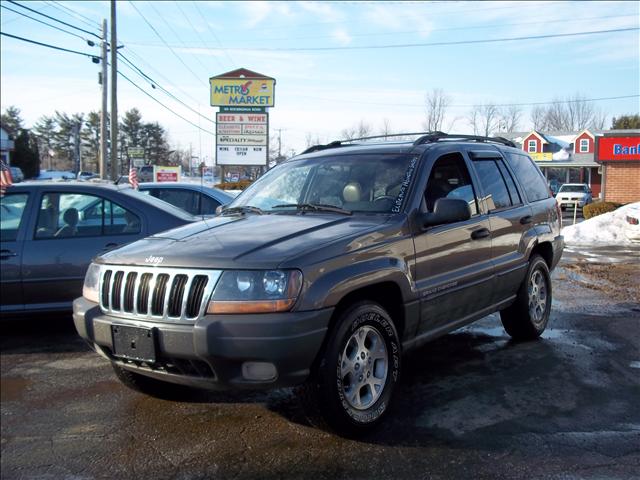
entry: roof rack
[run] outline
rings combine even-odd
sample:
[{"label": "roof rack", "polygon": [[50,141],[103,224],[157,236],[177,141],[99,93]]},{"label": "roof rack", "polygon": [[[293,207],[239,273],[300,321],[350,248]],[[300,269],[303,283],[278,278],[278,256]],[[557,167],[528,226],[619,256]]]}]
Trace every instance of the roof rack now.
[{"label": "roof rack", "polygon": [[381,135],[372,136],[341,140],[336,140],[324,145],[315,145],[310,147],[300,154],[304,154],[327,149],[353,145],[353,142],[365,140],[382,139],[382,138],[399,137],[422,135],[426,135],[434,133],[442,133],[440,132],[415,132],[413,133],[404,133]]},{"label": "roof rack", "polygon": [[504,146],[516,147],[515,143],[503,137],[492,137],[471,135],[453,134],[448,134],[441,132],[431,132],[415,140],[414,145],[419,145],[427,143],[435,142],[446,139],[449,140],[462,139],[480,142],[490,142],[503,144]]}]

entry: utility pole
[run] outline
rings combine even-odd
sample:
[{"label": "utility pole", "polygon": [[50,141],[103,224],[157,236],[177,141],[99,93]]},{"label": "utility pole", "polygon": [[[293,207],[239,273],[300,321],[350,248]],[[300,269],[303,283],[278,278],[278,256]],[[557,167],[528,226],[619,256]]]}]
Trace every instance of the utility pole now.
[{"label": "utility pole", "polygon": [[120,174],[120,165],[118,159],[118,123],[117,100],[117,44],[116,21],[116,0],[111,0],[111,39],[110,43],[111,53],[111,109],[110,124],[111,150],[110,154],[111,162],[111,179],[116,181]]},{"label": "utility pole", "polygon": [[282,129],[280,127],[278,130],[278,161],[280,160],[281,156],[281,133]]},{"label": "utility pole", "polygon": [[73,125],[72,133],[74,138],[74,173],[77,175],[81,170],[80,147],[80,137],[81,123],[79,122]]},{"label": "utility pole", "polygon": [[99,170],[100,178],[104,180],[107,178],[107,172],[106,168],[107,164],[107,116],[108,100],[107,55],[107,23],[106,19],[103,19],[102,30],[102,55],[101,59],[102,67],[101,77],[102,95],[102,104],[100,122],[100,145]]}]

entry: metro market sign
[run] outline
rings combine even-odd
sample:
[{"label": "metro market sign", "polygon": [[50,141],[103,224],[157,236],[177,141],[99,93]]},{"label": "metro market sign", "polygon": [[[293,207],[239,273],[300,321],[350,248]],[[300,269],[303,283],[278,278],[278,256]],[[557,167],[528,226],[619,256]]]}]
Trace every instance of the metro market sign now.
[{"label": "metro market sign", "polygon": [[271,107],[274,105],[275,79],[263,75],[246,69],[241,68],[233,71],[210,78],[211,96],[211,106],[233,107]]}]

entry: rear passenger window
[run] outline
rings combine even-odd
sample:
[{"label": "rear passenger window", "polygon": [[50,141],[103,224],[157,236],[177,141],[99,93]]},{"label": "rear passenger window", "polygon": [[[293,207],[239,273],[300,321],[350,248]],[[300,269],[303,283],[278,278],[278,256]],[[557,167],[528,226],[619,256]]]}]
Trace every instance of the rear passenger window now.
[{"label": "rear passenger window", "polygon": [[497,163],[499,167],[501,173],[507,185],[509,194],[513,205],[521,205],[522,201],[513,179],[510,173],[502,160],[498,160]]},{"label": "rear passenger window", "polygon": [[508,158],[511,166],[515,174],[529,201],[533,202],[549,198],[550,193],[545,180],[542,174],[538,168],[528,156],[524,155],[508,153]]},{"label": "rear passenger window", "polygon": [[489,210],[497,210],[510,207],[512,206],[511,198],[506,185],[505,181],[496,161],[491,158],[486,160],[475,160],[474,165],[480,179],[481,184],[483,188],[485,201]]},{"label": "rear passenger window", "polygon": [[465,200],[468,204],[472,216],[478,214],[478,210],[475,195],[469,173],[463,158],[460,153],[447,154],[437,159],[431,171],[425,193],[425,202],[427,211],[432,212],[436,201],[440,198],[449,198]]}]

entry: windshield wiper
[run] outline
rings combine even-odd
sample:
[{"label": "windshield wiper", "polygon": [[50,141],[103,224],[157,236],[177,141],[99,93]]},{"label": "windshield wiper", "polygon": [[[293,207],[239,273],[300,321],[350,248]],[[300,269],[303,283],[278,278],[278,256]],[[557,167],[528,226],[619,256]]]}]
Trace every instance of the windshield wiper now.
[{"label": "windshield wiper", "polygon": [[249,213],[253,213],[261,215],[264,213],[260,208],[252,206],[240,206],[225,208],[222,210],[221,215],[237,213],[244,214]]},{"label": "windshield wiper", "polygon": [[339,213],[347,215],[351,215],[353,213],[350,211],[334,205],[324,204],[319,204],[303,203],[297,204],[293,203],[291,204],[281,204],[270,207],[273,209],[286,208],[295,208],[299,211],[323,211],[328,212]]}]

